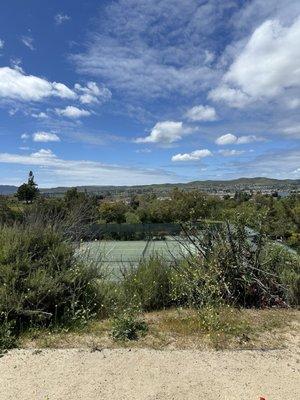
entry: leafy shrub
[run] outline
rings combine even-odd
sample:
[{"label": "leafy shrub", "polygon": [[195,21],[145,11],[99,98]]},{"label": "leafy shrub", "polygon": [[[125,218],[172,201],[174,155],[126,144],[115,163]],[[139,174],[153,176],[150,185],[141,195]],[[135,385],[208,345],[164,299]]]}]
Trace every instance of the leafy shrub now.
[{"label": "leafy shrub", "polygon": [[0,227],[0,323],[5,320],[15,322],[16,330],[19,331],[35,324],[40,325],[45,325],[63,323],[83,322],[93,316],[103,300],[99,291],[98,282],[99,274],[93,266],[84,264],[74,256],[74,249],[53,227],[36,225],[28,226],[16,225],[12,227]]},{"label": "leafy shrub", "polygon": [[5,321],[0,324],[0,356],[2,352],[15,347],[17,342],[13,327],[13,323],[9,323]]},{"label": "leafy shrub", "polygon": [[270,267],[269,268],[268,272],[272,274],[276,274],[280,282],[286,289],[286,299],[289,304],[294,305],[300,305],[300,257],[297,253],[292,251],[284,246],[277,244],[270,244],[263,250],[262,259],[269,262],[265,264]]},{"label": "leafy shrub", "polygon": [[186,231],[186,235],[193,248],[183,261],[179,261],[175,266],[176,272],[173,278],[173,293],[175,300],[181,304],[187,304],[198,308],[207,305],[215,305],[223,303],[240,306],[249,307],[284,306],[288,304],[299,304],[299,281],[300,277],[299,258],[296,254],[271,245],[263,234],[252,234],[243,224],[239,223],[234,226],[226,225],[217,229],[207,229],[200,233],[193,231]]},{"label": "leafy shrub", "polygon": [[171,296],[174,302],[178,306],[186,306],[194,308],[201,308],[210,305],[219,305],[221,297],[221,290],[219,282],[219,274],[214,264],[209,269],[204,267],[203,260],[196,255],[188,255],[185,259],[178,261],[177,265],[174,268],[172,275],[172,292]]},{"label": "leafy shrub", "polygon": [[156,256],[141,261],[137,268],[132,268],[125,273],[124,280],[122,284],[124,293],[124,300],[126,304],[132,304],[138,306],[144,311],[148,311],[162,309],[170,306],[172,302],[171,293],[171,269],[168,263],[163,258]]},{"label": "leafy shrub", "polygon": [[113,319],[112,324],[112,336],[114,340],[119,341],[132,340],[136,340],[143,336],[147,333],[148,329],[146,322],[138,318],[135,313],[130,309],[118,315]]},{"label": "leafy shrub", "polygon": [[20,220],[21,220],[21,216],[20,212],[17,211],[10,207],[9,207],[8,203],[5,199],[1,199],[1,196],[0,199],[0,224],[13,224],[15,221]]}]

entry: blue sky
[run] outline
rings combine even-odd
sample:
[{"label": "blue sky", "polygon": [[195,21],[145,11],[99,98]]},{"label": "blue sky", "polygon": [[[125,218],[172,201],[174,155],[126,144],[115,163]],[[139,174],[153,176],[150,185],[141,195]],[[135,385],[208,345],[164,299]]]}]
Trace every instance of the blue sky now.
[{"label": "blue sky", "polygon": [[81,1],[61,0],[44,1],[36,0],[2,0],[0,8],[0,184],[19,184],[24,181],[29,170],[33,170],[40,186],[79,185],[127,185],[262,176],[277,178],[300,178],[300,0],[227,0],[123,0],[107,1],[85,0]]}]

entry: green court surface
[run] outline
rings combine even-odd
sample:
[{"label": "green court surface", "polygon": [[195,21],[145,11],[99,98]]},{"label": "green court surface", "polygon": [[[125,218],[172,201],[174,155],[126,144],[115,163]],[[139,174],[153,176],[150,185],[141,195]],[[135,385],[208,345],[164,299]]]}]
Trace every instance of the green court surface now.
[{"label": "green court surface", "polygon": [[149,241],[98,241],[81,243],[80,252],[86,259],[95,261],[103,270],[119,277],[121,269],[132,267],[136,267],[141,260],[154,255],[162,256],[168,262],[181,257],[187,252],[186,246],[187,245],[177,240],[174,239],[170,240],[157,241],[155,240]]}]

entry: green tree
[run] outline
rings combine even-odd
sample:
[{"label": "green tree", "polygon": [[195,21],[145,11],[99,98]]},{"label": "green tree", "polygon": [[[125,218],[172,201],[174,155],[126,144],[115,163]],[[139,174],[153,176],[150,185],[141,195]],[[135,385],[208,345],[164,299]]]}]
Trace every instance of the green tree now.
[{"label": "green tree", "polygon": [[36,184],[34,180],[34,176],[32,171],[30,171],[29,174],[27,183],[23,183],[18,189],[16,195],[19,201],[26,201],[26,203],[32,203],[33,200],[38,197],[39,192],[38,185]]},{"label": "green tree", "polygon": [[65,194],[64,196],[64,200],[67,206],[71,206],[80,201],[84,200],[85,198],[86,197],[84,192],[79,192],[77,188],[75,187],[71,187],[73,188],[68,189]]},{"label": "green tree", "polygon": [[120,201],[115,201],[117,202],[102,202],[99,207],[100,220],[102,220],[106,222],[107,223],[122,223],[126,222],[126,218],[125,214],[129,211],[129,207],[127,205]]}]

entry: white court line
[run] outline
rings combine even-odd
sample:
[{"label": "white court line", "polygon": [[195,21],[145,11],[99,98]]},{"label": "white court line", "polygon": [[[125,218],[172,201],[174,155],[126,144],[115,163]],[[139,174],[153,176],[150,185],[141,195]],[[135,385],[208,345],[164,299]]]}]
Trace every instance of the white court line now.
[{"label": "white court line", "polygon": [[105,258],[116,248],[117,244],[118,243],[114,244],[114,246],[105,254]]}]

